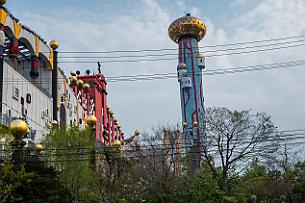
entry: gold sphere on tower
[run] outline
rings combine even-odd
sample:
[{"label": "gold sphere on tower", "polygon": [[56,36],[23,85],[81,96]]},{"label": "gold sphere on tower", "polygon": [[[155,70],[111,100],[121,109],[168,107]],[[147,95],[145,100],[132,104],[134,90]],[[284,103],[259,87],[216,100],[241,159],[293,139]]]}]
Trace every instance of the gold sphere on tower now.
[{"label": "gold sphere on tower", "polygon": [[16,139],[18,139],[24,136],[29,133],[29,128],[26,122],[20,119],[15,119],[17,120],[13,120],[10,124],[9,128],[11,132],[15,138]]},{"label": "gold sphere on tower", "polygon": [[96,124],[97,120],[97,118],[93,115],[88,115],[85,120],[87,125],[92,126],[94,126]]},{"label": "gold sphere on tower", "polygon": [[35,145],[35,150],[39,153],[44,149],[43,145],[38,143],[38,144]]},{"label": "gold sphere on tower", "polygon": [[0,0],[0,5],[2,5],[6,4],[7,0]]},{"label": "gold sphere on tower", "polygon": [[52,40],[49,45],[53,50],[56,50],[59,46],[59,42],[55,40]]},{"label": "gold sphere on tower", "polygon": [[168,29],[168,32],[169,36],[174,42],[179,43],[179,40],[183,37],[194,37],[199,41],[205,36],[206,32],[206,27],[203,21],[195,17],[191,16],[190,17],[190,13],[185,16],[181,17],[177,19],[171,23]]},{"label": "gold sphere on tower", "polygon": [[76,85],[79,87],[77,88],[82,88],[84,84],[83,80],[79,80],[81,79],[77,80]]},{"label": "gold sphere on tower", "polygon": [[115,146],[120,146],[121,145],[121,141],[116,139],[113,144]]}]

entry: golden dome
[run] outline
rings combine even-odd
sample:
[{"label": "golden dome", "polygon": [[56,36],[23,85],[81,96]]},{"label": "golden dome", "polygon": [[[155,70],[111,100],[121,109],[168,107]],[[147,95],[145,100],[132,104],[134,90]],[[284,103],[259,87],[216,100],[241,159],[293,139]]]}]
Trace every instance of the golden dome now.
[{"label": "golden dome", "polygon": [[82,88],[84,84],[83,80],[79,80],[81,79],[77,80],[76,85],[79,87],[77,88]]},{"label": "golden dome", "polygon": [[15,119],[17,120],[13,120],[10,124],[9,128],[11,132],[16,139],[21,138],[21,137],[26,135],[27,133],[28,135],[29,128],[26,122],[20,119]]},{"label": "golden dome", "polygon": [[168,32],[169,36],[174,42],[179,43],[179,41],[182,37],[189,36],[194,37],[199,41],[205,36],[206,32],[206,27],[203,21],[195,17],[191,16],[190,17],[190,13],[185,16],[181,17],[177,19],[171,23],[168,29]]},{"label": "golden dome", "polygon": [[75,85],[77,80],[77,77],[75,76],[71,76],[70,79],[70,83],[71,85]]},{"label": "golden dome", "polygon": [[50,45],[50,47],[54,50],[56,50],[59,46],[59,42],[55,40],[52,40],[49,45]]},{"label": "golden dome", "polygon": [[140,135],[140,131],[138,130],[139,129],[135,130],[135,135],[138,136]]},{"label": "golden dome", "polygon": [[121,141],[116,139],[113,144],[115,146],[120,146],[121,145]]},{"label": "golden dome", "polygon": [[96,124],[97,120],[97,118],[93,115],[88,115],[85,120],[87,125],[92,126],[94,126]]},{"label": "golden dome", "polygon": [[42,144],[41,144],[37,144],[35,145],[35,149],[39,154],[44,148]]},{"label": "golden dome", "polygon": [[7,0],[0,0],[0,4],[2,5],[6,4]]},{"label": "golden dome", "polygon": [[91,86],[87,83],[86,82],[83,86],[84,90],[87,91],[90,87]]}]

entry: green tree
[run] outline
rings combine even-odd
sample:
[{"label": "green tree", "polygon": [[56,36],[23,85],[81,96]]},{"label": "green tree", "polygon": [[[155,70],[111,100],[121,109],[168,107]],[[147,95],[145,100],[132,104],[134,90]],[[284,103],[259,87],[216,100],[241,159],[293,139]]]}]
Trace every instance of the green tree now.
[{"label": "green tree", "polygon": [[70,202],[71,198],[70,192],[65,188],[58,171],[54,170],[54,168],[45,166],[44,162],[38,160],[38,157],[32,157],[28,159],[25,165],[25,171],[31,174],[31,181],[23,182],[19,189],[15,193],[23,198],[23,202],[34,203],[43,202],[47,203],[51,203]]},{"label": "green tree", "polygon": [[90,198],[97,195],[92,194],[93,189],[89,187],[94,185],[93,169],[95,162],[95,157],[96,143],[94,133],[91,128],[87,128],[83,130],[79,129],[78,125],[73,127],[69,129],[60,128],[62,129],[53,128],[45,141],[46,149],[44,154],[49,165],[53,167],[57,170],[61,172],[62,179],[65,186],[70,192],[74,201],[79,201],[92,202],[94,201]]},{"label": "green tree", "polygon": [[19,171],[15,171],[13,165],[11,164],[5,164],[4,166],[0,168],[0,202],[23,202],[23,196],[19,194],[18,193],[19,189],[22,188],[23,184],[26,184],[31,182],[31,178],[33,177],[33,173],[28,173],[26,172],[24,167],[22,166]]}]

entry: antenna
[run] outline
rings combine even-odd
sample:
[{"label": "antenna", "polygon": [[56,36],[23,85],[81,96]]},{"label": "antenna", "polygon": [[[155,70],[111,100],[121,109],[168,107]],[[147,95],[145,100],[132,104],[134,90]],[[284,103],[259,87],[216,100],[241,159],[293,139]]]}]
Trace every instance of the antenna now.
[{"label": "antenna", "polygon": [[101,66],[100,62],[96,62],[98,63],[98,70],[100,74],[101,72]]}]

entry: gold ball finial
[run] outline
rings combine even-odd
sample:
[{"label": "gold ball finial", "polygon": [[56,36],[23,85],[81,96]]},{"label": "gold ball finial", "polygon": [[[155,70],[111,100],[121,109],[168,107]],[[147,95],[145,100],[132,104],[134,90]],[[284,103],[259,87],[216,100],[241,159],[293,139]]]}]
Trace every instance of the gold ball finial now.
[{"label": "gold ball finial", "polygon": [[87,125],[91,126],[91,127],[95,125],[97,121],[97,118],[93,115],[88,115],[85,120]]},{"label": "gold ball finial", "polygon": [[53,50],[56,50],[59,46],[59,42],[55,40],[52,40],[49,45]]},{"label": "gold ball finial", "polygon": [[116,139],[113,144],[115,146],[120,146],[121,145],[121,141]]},{"label": "gold ball finial", "polygon": [[44,149],[43,145],[38,143],[38,144],[35,145],[35,150],[39,153]]},{"label": "gold ball finial", "polygon": [[120,129],[121,127],[121,125],[119,124],[117,124],[117,128]]},{"label": "gold ball finial", "polygon": [[71,76],[70,79],[70,85],[76,85],[77,79],[77,77],[75,76]]},{"label": "gold ball finial", "polygon": [[15,119],[17,120],[13,120],[10,124],[9,128],[11,132],[15,138],[15,139],[19,139],[24,136],[28,134],[29,130],[29,128],[26,122],[20,119]]},{"label": "gold ball finial", "polygon": [[53,127],[57,127],[58,125],[58,121],[56,120],[52,120],[51,123],[52,128]]},{"label": "gold ball finial", "polygon": [[183,128],[186,128],[187,126],[187,122],[183,122],[182,124]]},{"label": "gold ball finial", "polygon": [[192,16],[189,14],[186,15],[177,19],[171,23],[168,29],[168,32],[169,36],[174,42],[179,43],[180,39],[184,37],[195,37],[199,42],[205,36],[206,32],[206,27],[203,21],[197,18]]},{"label": "gold ball finial", "polygon": [[140,135],[140,131],[138,130],[139,129],[135,130],[135,136],[139,136]]},{"label": "gold ball finial", "polygon": [[76,85],[79,87],[77,88],[82,88],[84,84],[83,80],[79,80],[81,79],[77,80]]},{"label": "gold ball finial", "polygon": [[90,87],[91,86],[87,83],[86,82],[83,86],[84,91],[88,91]]}]

